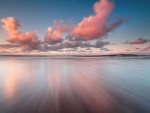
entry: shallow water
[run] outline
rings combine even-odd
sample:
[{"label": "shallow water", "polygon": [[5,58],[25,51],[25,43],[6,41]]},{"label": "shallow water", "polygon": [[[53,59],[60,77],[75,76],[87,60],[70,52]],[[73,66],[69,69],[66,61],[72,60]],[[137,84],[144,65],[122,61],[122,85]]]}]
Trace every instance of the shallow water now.
[{"label": "shallow water", "polygon": [[150,113],[150,58],[146,57],[112,57],[90,58],[53,58],[54,59],[49,58],[11,57],[0,57],[0,113]]}]

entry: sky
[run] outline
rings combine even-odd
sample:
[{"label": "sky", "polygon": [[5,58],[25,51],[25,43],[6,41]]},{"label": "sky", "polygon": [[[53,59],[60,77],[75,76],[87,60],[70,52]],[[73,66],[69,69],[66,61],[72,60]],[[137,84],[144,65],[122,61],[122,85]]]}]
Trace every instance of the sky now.
[{"label": "sky", "polygon": [[43,0],[1,0],[0,3],[0,42],[0,53],[19,53],[27,51],[30,51],[30,53],[50,53],[77,54],[100,54],[109,53],[107,54],[116,53],[127,53],[150,54],[150,1],[148,0]]}]

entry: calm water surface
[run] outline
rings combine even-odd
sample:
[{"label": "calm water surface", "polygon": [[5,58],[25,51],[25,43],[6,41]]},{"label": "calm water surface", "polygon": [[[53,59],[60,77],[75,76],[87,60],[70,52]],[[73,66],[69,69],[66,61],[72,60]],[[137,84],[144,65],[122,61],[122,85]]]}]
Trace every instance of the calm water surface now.
[{"label": "calm water surface", "polygon": [[6,57],[0,57],[0,113],[150,113],[150,58],[146,57],[112,57],[90,58],[58,58],[54,59],[50,58],[46,58]]}]

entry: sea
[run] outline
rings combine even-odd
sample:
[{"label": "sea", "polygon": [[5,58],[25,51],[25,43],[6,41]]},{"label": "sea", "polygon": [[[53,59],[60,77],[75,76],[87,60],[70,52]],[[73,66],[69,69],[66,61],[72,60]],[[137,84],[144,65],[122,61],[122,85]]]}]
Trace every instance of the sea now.
[{"label": "sea", "polygon": [[124,57],[120,56],[114,56],[92,57],[51,57],[29,57],[1,56],[0,59],[0,113],[150,113],[150,56],[129,56]]}]

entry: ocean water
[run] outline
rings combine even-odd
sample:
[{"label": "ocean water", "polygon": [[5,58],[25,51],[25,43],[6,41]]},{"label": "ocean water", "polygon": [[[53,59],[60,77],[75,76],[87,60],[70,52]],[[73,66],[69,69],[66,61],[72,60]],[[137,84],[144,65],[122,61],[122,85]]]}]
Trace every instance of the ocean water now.
[{"label": "ocean water", "polygon": [[94,57],[88,58],[84,57],[80,58],[75,57],[71,58],[61,58],[27,57],[0,57],[0,113],[150,113],[150,57],[141,57]]}]

